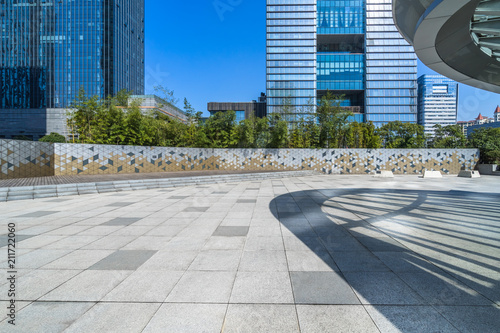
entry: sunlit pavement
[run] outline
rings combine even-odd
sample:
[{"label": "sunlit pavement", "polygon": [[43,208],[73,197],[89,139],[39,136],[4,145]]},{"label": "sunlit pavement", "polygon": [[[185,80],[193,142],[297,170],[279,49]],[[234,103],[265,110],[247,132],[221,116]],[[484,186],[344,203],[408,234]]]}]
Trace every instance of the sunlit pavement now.
[{"label": "sunlit pavement", "polygon": [[[498,332],[500,327],[500,177],[421,179],[416,176],[397,176],[393,179],[379,179],[368,176],[309,176],[304,177],[186,187],[166,190],[147,190],[6,202],[0,203],[1,263],[0,301],[0,332],[333,332]],[[15,273],[8,273],[8,225],[15,226]],[[15,288],[15,327],[9,324],[9,293]],[[16,278],[13,284],[7,278],[13,274]]]}]

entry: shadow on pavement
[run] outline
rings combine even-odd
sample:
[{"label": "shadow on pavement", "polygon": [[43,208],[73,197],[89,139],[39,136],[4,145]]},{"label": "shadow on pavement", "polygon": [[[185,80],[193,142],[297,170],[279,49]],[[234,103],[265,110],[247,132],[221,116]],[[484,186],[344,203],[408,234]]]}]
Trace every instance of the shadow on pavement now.
[{"label": "shadow on pavement", "polygon": [[291,262],[290,273],[296,304],[352,305],[361,303],[381,331],[426,332],[498,332],[500,319],[500,195],[459,191],[388,190],[382,189],[326,189],[294,192],[276,197],[270,204],[270,209],[284,227],[283,231],[286,253],[312,252],[323,264],[295,271]]}]

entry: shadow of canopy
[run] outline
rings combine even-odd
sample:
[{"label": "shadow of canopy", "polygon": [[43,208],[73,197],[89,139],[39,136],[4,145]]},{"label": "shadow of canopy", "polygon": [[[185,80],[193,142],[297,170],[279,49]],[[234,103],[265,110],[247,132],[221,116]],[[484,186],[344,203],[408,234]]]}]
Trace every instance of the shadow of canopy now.
[{"label": "shadow of canopy", "polygon": [[[500,319],[488,320],[484,318],[500,318],[500,195],[462,191],[437,191],[360,188],[354,189],[333,189],[297,191],[278,196],[270,204],[270,209],[288,231],[284,239],[286,250],[294,249],[294,243],[300,242],[303,248],[312,252],[326,264],[354,291],[361,304],[365,305],[371,317],[382,316],[392,327],[405,332],[426,330],[406,318],[408,311],[416,311],[422,316],[439,317],[437,331],[467,330],[480,332],[498,332]],[[329,300],[302,297],[300,289],[303,284],[317,285],[318,289],[326,291],[338,283],[332,281],[330,287],[311,274],[298,284],[291,271],[292,285],[297,304],[343,304],[333,298]]]}]

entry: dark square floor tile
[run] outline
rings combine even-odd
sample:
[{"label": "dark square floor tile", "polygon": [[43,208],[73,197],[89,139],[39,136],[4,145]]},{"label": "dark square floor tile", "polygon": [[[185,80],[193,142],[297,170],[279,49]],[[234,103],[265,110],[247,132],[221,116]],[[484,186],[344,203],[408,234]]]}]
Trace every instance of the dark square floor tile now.
[{"label": "dark square floor tile", "polygon": [[250,227],[240,226],[221,226],[216,229],[212,236],[238,237],[245,236],[248,234],[249,228]]},{"label": "dark square floor tile", "polygon": [[[15,242],[18,243],[22,241],[30,238],[36,236],[34,235],[22,235],[16,234],[15,238]],[[0,238],[0,247],[3,247],[8,245],[8,236],[6,235],[1,235]],[[22,232],[21,230],[20,232]],[[6,249],[5,251],[7,251]]]},{"label": "dark square floor tile", "polygon": [[116,218],[100,225],[120,226],[120,225],[124,226],[128,226],[142,219],[140,218],[123,218],[119,217],[121,218]]},{"label": "dark square floor tile", "polygon": [[135,270],[143,264],[159,251],[143,250],[123,250],[121,251],[117,251],[93,265],[94,266],[89,267],[89,270]]},{"label": "dark square floor tile", "polygon": [[63,202],[71,200],[72,199],[55,199],[51,200],[47,200],[46,202],[54,202],[56,203]]},{"label": "dark square floor tile", "polygon": [[117,203],[112,203],[107,205],[107,206],[114,207],[122,207],[130,205],[134,203],[135,202],[115,202]]},{"label": "dark square floor tile", "polygon": [[318,304],[345,305],[360,304],[359,300],[345,279],[335,272],[290,272],[291,280],[296,304]]},{"label": "dark square floor tile", "polygon": [[59,213],[59,211],[37,211],[39,212],[34,212],[18,216],[15,216],[20,218],[31,217],[42,217],[57,213]]},{"label": "dark square floor tile", "polygon": [[210,208],[208,207],[188,207],[184,209],[183,212],[205,212]]},{"label": "dark square floor tile", "polygon": [[255,203],[258,201],[255,199],[239,199],[238,198],[237,203]]}]

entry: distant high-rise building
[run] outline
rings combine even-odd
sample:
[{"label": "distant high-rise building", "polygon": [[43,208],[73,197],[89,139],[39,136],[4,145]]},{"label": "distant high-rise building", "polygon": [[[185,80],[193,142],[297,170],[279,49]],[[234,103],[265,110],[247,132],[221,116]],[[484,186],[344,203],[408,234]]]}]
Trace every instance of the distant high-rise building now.
[{"label": "distant high-rise building", "polygon": [[70,106],[80,88],[84,89],[87,95],[103,98],[115,94],[120,90],[125,89],[139,95],[144,94],[144,0],[102,0],[46,1],[38,0],[24,1],[0,1],[0,47],[0,113],[2,117],[0,128],[0,135],[7,136],[22,134],[36,138],[60,126],[65,113],[61,110]]},{"label": "distant high-rise building", "polygon": [[379,126],[391,121],[417,122],[417,69],[416,56],[412,47],[404,39],[395,27],[392,17],[392,0],[267,0],[267,79],[268,113],[292,110],[289,120],[294,121],[301,113],[306,113],[329,91],[336,95],[344,95],[341,106],[348,108],[355,114],[354,119],[361,122],[370,120]]},{"label": "distant high-rise building", "polygon": [[431,136],[435,134],[434,126],[439,125],[443,126],[454,125],[457,123],[458,89],[458,83],[441,75],[422,75],[418,80],[418,123],[424,126],[425,134]]}]

